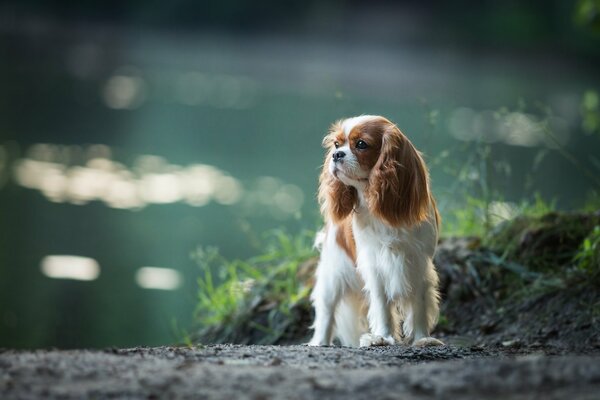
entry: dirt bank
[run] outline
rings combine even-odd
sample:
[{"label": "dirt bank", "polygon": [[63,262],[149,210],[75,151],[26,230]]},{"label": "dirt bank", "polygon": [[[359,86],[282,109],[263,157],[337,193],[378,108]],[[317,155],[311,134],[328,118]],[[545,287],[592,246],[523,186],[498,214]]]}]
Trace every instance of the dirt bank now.
[{"label": "dirt bank", "polygon": [[[440,241],[434,261],[440,278],[441,316],[433,335],[454,344],[496,346],[506,342],[531,348],[553,347],[579,352],[600,348],[600,212],[590,213],[551,213],[536,217],[522,216],[501,224],[484,237],[446,238]],[[202,343],[281,344],[296,344],[308,341],[311,334],[309,327],[313,319],[312,309],[308,296],[314,283],[313,277],[317,259],[313,256],[303,259],[300,252],[273,257],[263,257],[270,261],[260,266],[268,271],[278,271],[283,264],[282,274],[274,274],[251,290],[246,298],[239,300],[232,312],[202,331],[194,339]],[[281,282],[291,271],[296,273],[299,290],[293,303],[281,303]],[[227,290],[235,290],[235,285]]]},{"label": "dirt bank", "polygon": [[105,399],[110,398],[147,399],[171,398],[226,399],[283,399],[338,398],[369,399],[398,398],[409,399],[434,398],[497,399],[560,398],[595,399],[600,389],[600,355],[548,355],[541,352],[526,355],[511,348],[453,347],[414,349],[400,346],[366,349],[330,348],[312,348],[301,346],[244,346],[217,345],[201,348],[176,348],[170,347],[122,349],[99,351],[35,351],[27,352],[3,351],[0,355],[0,399],[77,399],[84,398]]}]

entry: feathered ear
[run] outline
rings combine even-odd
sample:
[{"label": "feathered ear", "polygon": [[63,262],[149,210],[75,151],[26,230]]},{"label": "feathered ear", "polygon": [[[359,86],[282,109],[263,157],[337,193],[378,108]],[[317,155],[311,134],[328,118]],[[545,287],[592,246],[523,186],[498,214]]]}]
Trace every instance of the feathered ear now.
[{"label": "feathered ear", "polygon": [[331,220],[337,223],[349,215],[357,203],[358,196],[355,188],[347,186],[330,174],[329,169],[329,163],[331,159],[333,150],[332,146],[335,134],[341,129],[341,120],[332,125],[329,134],[323,139],[323,145],[327,150],[322,170],[319,181],[320,183],[318,197],[322,214],[326,220]]},{"label": "feathered ear", "polygon": [[380,157],[371,172],[366,193],[366,198],[371,212],[376,216],[382,219],[392,226],[411,226],[426,219],[428,212],[430,200],[429,178],[426,166],[420,154],[404,134],[394,125],[390,123],[383,135],[383,140]]}]

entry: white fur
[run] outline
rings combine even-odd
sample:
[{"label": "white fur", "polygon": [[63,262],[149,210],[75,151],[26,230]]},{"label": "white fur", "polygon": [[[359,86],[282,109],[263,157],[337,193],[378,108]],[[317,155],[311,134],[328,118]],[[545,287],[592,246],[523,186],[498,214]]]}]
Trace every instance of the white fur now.
[{"label": "white fur", "polygon": [[429,336],[431,330],[437,321],[439,311],[437,290],[438,280],[432,261],[437,239],[437,228],[432,208],[428,220],[412,228],[392,228],[370,214],[362,204],[353,217],[353,230],[357,246],[357,268],[365,283],[364,288],[369,300],[369,310],[368,317],[371,334],[388,339],[394,336],[397,329],[394,325],[394,312],[398,311],[398,316],[404,320],[403,333],[407,339],[416,341]]},{"label": "white fur", "polygon": [[410,229],[392,228],[373,217],[362,205],[353,218],[353,230],[357,246],[357,267],[336,241],[337,226],[329,223],[316,275],[316,284],[311,296],[315,310],[314,335],[309,345],[330,345],[336,336],[344,346],[393,344],[399,337],[397,324],[403,319],[402,331],[407,341],[415,344],[420,340],[429,337],[431,330],[437,321],[439,311],[437,290],[438,278],[431,260],[433,256],[437,239],[437,231],[433,209],[428,221]]},{"label": "white fur", "polygon": [[348,137],[353,128],[361,124],[370,120],[375,119],[381,118],[382,117],[371,115],[360,115],[362,116],[352,117],[354,118],[349,118],[343,121],[342,125],[342,129],[343,129],[346,136],[347,137]]},{"label": "white fur", "polygon": [[[341,160],[336,163],[331,160],[328,167],[330,174],[335,176],[347,185],[355,186],[368,177],[369,171],[364,171],[360,166],[358,160],[350,148],[349,140],[346,140],[344,144],[338,147],[335,152],[342,151],[345,155],[342,160]],[[367,115],[364,115],[343,120],[342,127],[347,139],[351,132],[356,126],[372,119],[382,118],[377,116]]]},{"label": "white fur", "polygon": [[[351,341],[358,340],[359,331],[359,317],[355,312],[355,307],[350,313],[346,306],[353,304],[353,299],[360,298],[363,284],[355,269],[353,262],[344,251],[336,243],[337,226],[330,224],[326,229],[326,234],[322,246],[320,261],[316,274],[316,284],[311,294],[311,298],[317,317],[313,325],[314,331],[313,337],[309,344],[315,346],[332,345],[334,326],[342,327],[343,331],[336,334],[341,338]],[[347,345],[351,345],[351,343],[342,342]]]},{"label": "white fur", "polygon": [[[314,335],[309,344],[314,346],[331,345],[335,336],[346,346],[374,346],[394,344],[400,337],[400,321],[403,321],[402,332],[406,341],[416,346],[438,345],[443,343],[429,336],[438,319],[439,312],[437,287],[438,277],[432,262],[438,236],[434,206],[430,205],[428,220],[410,228],[393,228],[371,214],[364,200],[365,180],[351,178],[357,167],[349,156],[341,167],[330,161],[329,171],[333,174],[336,170],[338,179],[356,188],[359,195],[359,207],[353,212],[352,226],[357,249],[357,259],[356,266],[336,241],[337,226],[330,221],[325,228],[325,238],[321,237],[322,248],[320,261],[316,273],[316,284],[311,296],[315,310]],[[373,116],[362,116],[347,120],[342,124],[345,131]]]}]

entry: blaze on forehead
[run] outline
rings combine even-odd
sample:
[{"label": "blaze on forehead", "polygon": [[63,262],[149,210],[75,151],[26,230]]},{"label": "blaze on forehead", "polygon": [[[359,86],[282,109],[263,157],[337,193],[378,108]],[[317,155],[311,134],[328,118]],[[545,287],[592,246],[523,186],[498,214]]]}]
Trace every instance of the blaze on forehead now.
[{"label": "blaze on forehead", "polygon": [[347,140],[355,140],[360,137],[365,138],[371,137],[371,139],[377,141],[377,139],[381,137],[386,126],[392,124],[385,118],[380,116],[368,115],[362,115],[362,116],[350,118],[344,120],[340,120],[334,123],[331,127],[328,135],[324,138],[323,145],[327,147],[335,142],[342,144],[346,143]]},{"label": "blaze on forehead", "polygon": [[362,115],[357,117],[349,118],[343,121],[342,126],[345,136],[349,136],[352,130],[356,129],[355,128],[368,122],[372,122],[376,121],[383,122],[388,120],[380,116],[370,115]]},{"label": "blaze on forehead", "polygon": [[349,132],[347,137],[351,142],[359,139],[365,140],[371,146],[379,147],[383,135],[390,122],[382,118],[377,119],[372,119],[361,123],[353,127],[353,129]]}]

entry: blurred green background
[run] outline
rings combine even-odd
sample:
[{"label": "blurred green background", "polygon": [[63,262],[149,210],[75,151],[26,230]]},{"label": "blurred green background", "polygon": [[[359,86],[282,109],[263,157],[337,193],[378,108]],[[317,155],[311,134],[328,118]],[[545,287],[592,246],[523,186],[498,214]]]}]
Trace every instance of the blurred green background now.
[{"label": "blurred green background", "polygon": [[[281,227],[291,234],[320,226],[315,194],[322,156],[321,139],[333,120],[359,114],[382,114],[394,121],[426,155],[447,234],[477,233],[477,229],[540,202],[561,209],[595,208],[600,182],[600,117],[598,91],[600,87],[600,5],[598,1],[405,1],[264,1],[80,2],[28,0],[0,2],[0,347],[87,347],[153,345],[175,342],[192,324],[199,268],[189,255],[198,247],[215,246],[228,258],[246,258],[260,251],[266,231]],[[477,214],[481,200],[489,215]]]}]

